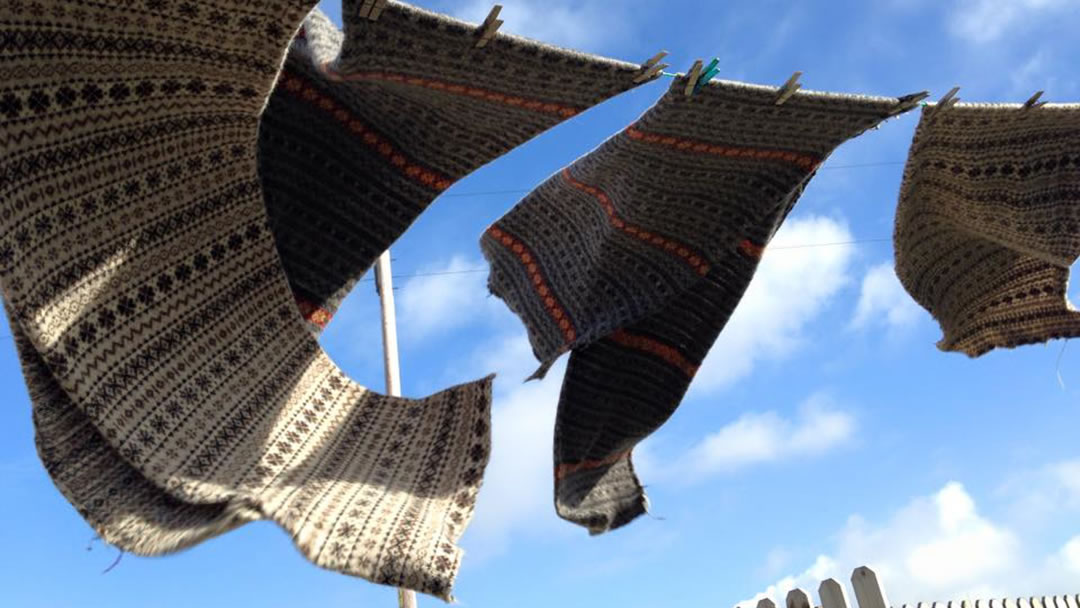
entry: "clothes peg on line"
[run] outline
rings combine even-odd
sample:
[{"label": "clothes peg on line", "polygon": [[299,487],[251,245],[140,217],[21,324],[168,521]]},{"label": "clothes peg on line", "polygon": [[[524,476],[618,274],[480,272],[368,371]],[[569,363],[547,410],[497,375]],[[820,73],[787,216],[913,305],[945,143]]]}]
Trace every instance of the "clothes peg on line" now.
[{"label": "clothes peg on line", "polygon": [[719,58],[714,58],[708,65],[704,67],[700,76],[696,82],[694,90],[695,93],[707,84],[719,71],[718,65],[719,61]]},{"label": "clothes peg on line", "polygon": [[775,105],[781,105],[787,101],[797,90],[801,88],[801,84],[797,81],[802,76],[802,71],[796,71],[781,87],[779,90],[779,94],[775,102]]},{"label": "clothes peg on line", "polygon": [[368,19],[371,21],[377,21],[381,15],[381,14],[387,5],[387,0],[375,0],[373,5],[368,15]]},{"label": "clothes peg on line", "polygon": [[663,69],[669,67],[671,64],[661,64],[658,62],[668,55],[668,51],[662,50],[643,64],[641,68],[646,71],[634,79],[633,83],[641,83],[655,78],[662,74]]},{"label": "clothes peg on line", "polygon": [[1023,108],[1026,109],[1036,108],[1046,104],[1048,102],[1040,102],[1039,99],[1043,95],[1044,91],[1040,90],[1033,95],[1024,103]]},{"label": "clothes peg on line", "polygon": [[932,115],[936,115],[940,110],[949,108],[956,104],[961,99],[956,97],[955,97],[960,88],[959,86],[954,87],[942,97],[932,109],[929,108]]},{"label": "clothes peg on line", "polygon": [[903,96],[898,98],[897,106],[891,114],[894,116],[908,111],[916,107],[924,100],[929,97],[929,91],[923,91],[921,92],[915,93]]},{"label": "clothes peg on line", "polygon": [[504,22],[498,18],[503,6],[496,4],[492,8],[487,17],[480,27],[480,37],[474,48],[484,48],[493,37]]},{"label": "clothes peg on line", "polygon": [[700,59],[695,61],[688,75],[688,81],[684,92],[685,96],[690,97],[694,92],[704,63]]}]

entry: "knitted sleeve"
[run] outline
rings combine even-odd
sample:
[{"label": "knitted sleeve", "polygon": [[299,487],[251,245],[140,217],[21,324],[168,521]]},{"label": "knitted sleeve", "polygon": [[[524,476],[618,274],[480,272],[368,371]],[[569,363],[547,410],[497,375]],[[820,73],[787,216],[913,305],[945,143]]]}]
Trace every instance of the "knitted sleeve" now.
[{"label": "knitted sleeve", "polygon": [[492,226],[482,239],[482,248],[492,267],[488,287],[524,320],[536,357],[547,364],[562,352],[591,343],[662,308],[715,268],[740,255],[757,259],[817,168],[836,146],[874,126],[903,107],[900,99],[799,91],[782,105],[776,105],[777,88],[716,81],[689,97],[684,94],[686,79],[682,78],[637,121],[543,183]]},{"label": "knitted sleeve", "polygon": [[0,285],[13,322],[34,408],[40,454],[55,483],[92,526],[124,549],[150,555],[172,551],[259,517],[283,526],[306,557],[323,567],[447,599],[463,553],[456,544],[469,520],[490,450],[490,378],[448,389],[424,399],[386,398],[353,382],[324,354],[299,313],[270,230],[256,161],[259,120],[283,63],[287,45],[314,1],[254,3],[226,0],[182,4],[155,0],[80,4],[48,0],[0,5]]},{"label": "knitted sleeve", "polygon": [[374,261],[442,193],[456,181],[548,129],[637,84],[643,66],[570,51],[500,33],[478,49],[478,26],[396,2],[388,3],[376,21],[357,14],[366,2],[344,2],[344,34],[319,12],[312,13],[294,43],[260,126],[259,163],[274,237],[293,290],[307,319],[319,329],[329,321],[345,295]]},{"label": "knitted sleeve", "polygon": [[749,285],[764,250],[820,164],[842,142],[913,106],[910,99],[799,92],[778,106],[776,88],[716,81],[686,97],[687,80],[682,77],[646,115],[538,187],[489,229],[480,242],[491,267],[489,286],[524,322],[543,373],[561,352],[571,351],[560,395],[554,441],[555,506],[559,515],[597,534],[625,525],[646,511],[647,500],[630,458],[633,448],[673,415],[704,358]]},{"label": "knitted sleeve", "polygon": [[1066,291],[1070,268],[1080,251],[1080,105],[1046,105],[1030,108],[1017,105],[961,104],[924,113],[915,134],[904,174],[894,233],[897,275],[907,292],[937,319],[944,333],[938,348],[977,357],[991,350],[1080,335],[1080,314],[1067,302]]}]

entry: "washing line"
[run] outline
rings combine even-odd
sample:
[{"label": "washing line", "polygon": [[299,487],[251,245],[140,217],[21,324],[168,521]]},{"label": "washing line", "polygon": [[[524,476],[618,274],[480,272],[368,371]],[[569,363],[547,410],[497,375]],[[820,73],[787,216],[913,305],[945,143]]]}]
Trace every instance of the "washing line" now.
[{"label": "washing line", "polygon": [[[826,247],[885,242],[892,241],[888,236],[880,238],[864,239],[831,243],[816,243],[792,245],[785,245],[769,247],[768,251]],[[514,189],[512,190],[498,190],[443,194],[439,198],[473,197],[508,194],[521,194],[531,192],[531,189]],[[421,272],[408,274],[392,275],[396,278],[410,278],[487,272],[488,268],[478,268],[447,271]],[[824,166],[817,170],[831,170],[903,165],[906,161],[880,161],[868,163]],[[361,282],[370,282],[376,280],[372,277],[361,279]]]},{"label": "washing line", "polygon": [[[891,238],[876,238],[830,243],[804,244],[769,247],[770,251],[790,249],[799,249],[850,245],[891,241]],[[393,279],[404,279],[422,277],[488,272],[488,267],[449,271],[422,272],[407,274],[392,274]],[[443,194],[441,198],[481,196],[508,194],[519,194],[531,192],[531,188],[511,190],[487,191]],[[879,162],[843,165],[823,166],[818,170],[863,168],[870,167],[903,165],[906,161],[883,161]],[[372,276],[361,280],[358,282],[372,282],[376,279]],[[0,339],[11,339],[11,335],[0,335]]]},{"label": "washing line", "polygon": [[[816,243],[789,245],[780,245],[768,247],[766,251],[786,250],[829,247],[871,243],[890,242],[893,240],[887,236],[882,238],[866,239],[824,243]],[[420,272],[408,274],[398,274],[392,276],[397,279],[449,275],[466,274],[485,272],[489,270],[486,266],[481,268],[475,268],[455,270],[424,272]],[[369,282],[374,280],[374,278],[364,278],[359,282]]]},{"label": "washing line", "polygon": [[[521,194],[531,192],[531,189],[511,189],[507,190],[499,190],[457,193],[452,192],[440,195],[440,198],[447,198],[470,197],[507,194]],[[818,171],[843,169],[864,168],[887,166],[895,166],[902,165],[907,161],[881,161],[881,162],[841,165],[827,165],[819,167]]]}]

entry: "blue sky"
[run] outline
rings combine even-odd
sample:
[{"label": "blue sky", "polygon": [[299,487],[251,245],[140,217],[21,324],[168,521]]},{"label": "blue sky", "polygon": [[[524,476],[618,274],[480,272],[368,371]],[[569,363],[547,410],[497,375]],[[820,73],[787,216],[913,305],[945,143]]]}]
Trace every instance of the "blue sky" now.
[{"label": "blue sky", "polygon": [[[976,360],[935,349],[940,330],[901,290],[892,273],[891,231],[901,171],[917,116],[913,112],[842,146],[819,173],[767,253],[749,292],[672,420],[637,451],[654,514],[599,538],[555,517],[551,496],[551,432],[563,363],[542,382],[520,383],[535,367],[521,325],[485,288],[486,274],[477,243],[481,232],[525,193],[472,194],[528,190],[635,119],[664,92],[664,80],[623,95],[543,135],[457,184],[393,247],[404,391],[414,397],[496,371],[494,452],[473,523],[462,542],[467,554],[454,592],[463,606],[576,607],[732,606],[801,585],[813,593],[824,576],[846,581],[853,567],[867,563],[879,570],[892,603],[1080,592],[1080,458],[1076,440],[1080,417],[1080,345],[1062,351],[1062,342],[992,353]],[[1022,102],[1040,88],[1052,103],[1079,100],[1080,2],[1073,0],[685,1],[503,0],[503,30],[636,62],[666,48],[676,70],[718,55],[722,78],[779,84],[798,69],[806,89],[897,95],[927,89],[937,98],[955,84],[966,101]],[[0,383],[7,406],[0,413],[0,546],[0,606],[39,607],[394,606],[394,590],[320,570],[303,560],[282,531],[267,523],[253,524],[171,557],[125,558],[106,575],[117,550],[90,541],[94,533],[54,489],[34,453],[28,401],[11,339],[0,340]],[[378,307],[372,282],[362,282],[327,330],[322,343],[343,368],[373,389],[383,389]],[[480,22],[491,5],[471,1],[429,0],[420,5]],[[337,3],[323,2],[323,9],[338,19]],[[410,278],[408,274],[469,271]]]}]

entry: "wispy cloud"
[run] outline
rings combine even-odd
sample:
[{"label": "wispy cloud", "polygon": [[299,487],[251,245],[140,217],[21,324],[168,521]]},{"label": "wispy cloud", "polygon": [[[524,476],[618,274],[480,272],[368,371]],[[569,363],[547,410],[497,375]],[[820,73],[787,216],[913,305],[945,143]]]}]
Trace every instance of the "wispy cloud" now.
[{"label": "wispy cloud", "polygon": [[1064,546],[1060,552],[1060,557],[1063,567],[1070,571],[1080,575],[1080,534],[1068,541]]},{"label": "wispy cloud", "polygon": [[992,43],[1004,37],[1011,29],[1021,27],[1035,21],[1051,18],[1063,10],[1077,7],[1075,0],[966,0],[957,3],[948,18],[948,29],[954,36],[967,41],[980,44]]},{"label": "wispy cloud", "polygon": [[404,338],[413,341],[431,337],[474,323],[502,305],[487,296],[486,273],[473,271],[487,265],[480,260],[471,260],[461,255],[456,255],[446,262],[422,268],[418,274],[426,274],[406,279],[398,290],[397,302],[400,332]]},{"label": "wispy cloud", "polygon": [[671,465],[663,466],[653,453],[651,445],[638,455],[638,468],[646,478],[670,479],[678,482],[691,483],[719,474],[731,473],[755,465],[818,455],[834,449],[851,438],[857,425],[853,415],[840,409],[825,394],[816,394],[801,404],[795,417],[787,418],[774,411],[746,413],[733,422],[710,434],[683,454],[671,460]]},{"label": "wispy cloud", "polygon": [[1067,516],[1075,517],[1080,511],[1080,459],[1073,459],[1050,464],[1035,470],[1026,471],[1009,477],[998,489],[997,495],[1009,501],[1010,514],[1014,519],[1027,525],[1039,525],[1047,522],[1058,521]]},{"label": "wispy cloud", "polygon": [[859,300],[850,327],[854,329],[866,329],[871,326],[884,326],[891,329],[911,326],[926,314],[920,306],[906,293],[895,274],[893,264],[887,262],[872,267],[863,278]]},{"label": "wispy cloud", "polygon": [[[577,0],[501,0],[503,7],[500,17],[505,23],[500,30],[552,44],[597,52],[612,47],[633,37],[633,17],[635,12],[626,3],[607,0],[584,2]],[[494,4],[489,0],[468,0],[464,2],[451,2],[440,0],[430,4],[430,9],[441,11],[467,21],[482,22]]]},{"label": "wispy cloud", "polygon": [[[776,234],[742,300],[704,362],[690,390],[694,393],[713,391],[725,387],[750,374],[758,361],[785,358],[803,344],[806,326],[824,311],[841,289],[851,282],[851,265],[855,250],[852,234],[842,221],[822,216],[789,219]],[[828,246],[803,247],[824,244]]]},{"label": "wispy cloud", "polygon": [[523,383],[522,379],[533,372],[537,364],[526,338],[523,332],[497,336],[478,346],[474,359],[475,369],[497,372],[494,398],[492,455],[477,504],[477,514],[462,543],[470,553],[470,563],[477,565],[505,552],[515,534],[542,535],[568,533],[570,526],[560,526],[552,505],[552,447],[555,413],[565,367],[565,359],[555,365],[543,381]]}]

